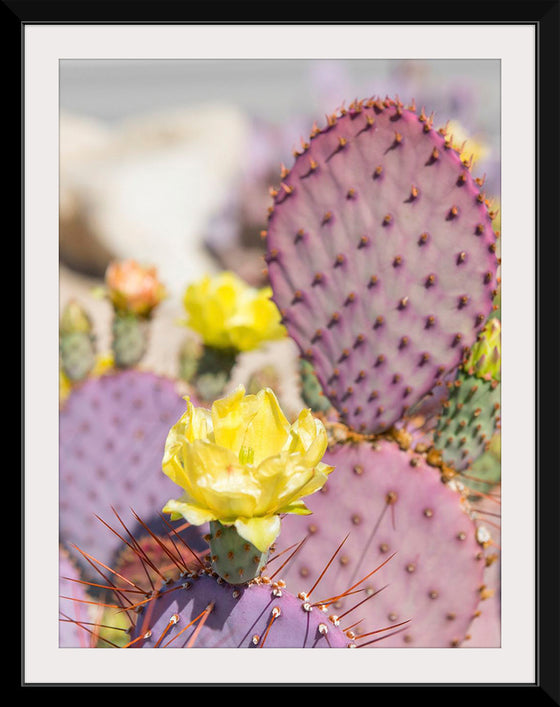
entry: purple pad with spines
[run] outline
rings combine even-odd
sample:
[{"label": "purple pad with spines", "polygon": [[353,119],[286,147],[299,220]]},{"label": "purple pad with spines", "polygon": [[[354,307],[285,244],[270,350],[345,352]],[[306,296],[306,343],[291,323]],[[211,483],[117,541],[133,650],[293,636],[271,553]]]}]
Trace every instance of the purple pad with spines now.
[{"label": "purple pad with spines", "polygon": [[[276,648],[344,648],[351,642],[341,629],[330,622],[327,615],[316,608],[306,612],[304,602],[286,590],[274,590],[271,585],[232,586],[225,582],[218,582],[214,576],[202,575],[183,579],[165,588],[163,595],[150,601],[138,617],[135,628],[131,634],[132,641],[149,632],[149,637],[134,643],[132,647],[145,648],[164,647],[175,648],[251,648],[255,647]],[[189,626],[212,603],[213,607],[197,634],[197,621]]]},{"label": "purple pad with spines", "polygon": [[372,434],[384,430],[433,388],[439,377],[460,363],[464,347],[471,346],[492,308],[492,293],[496,286],[497,259],[494,252],[495,236],[485,200],[467,167],[425,117],[390,101],[385,108],[363,104],[330,120],[326,129],[315,131],[306,150],[298,156],[274,198],[267,231],[267,261],[274,302],[278,305],[289,333],[314,366],[323,390],[351,428]]},{"label": "purple pad with spines", "polygon": [[[368,630],[388,627],[410,620],[404,629],[373,645],[377,647],[453,647],[464,640],[480,599],[479,591],[483,583],[484,554],[475,537],[476,529],[459,493],[441,482],[439,470],[428,465],[421,455],[400,450],[395,443],[380,441],[375,449],[367,443],[341,445],[326,453],[323,461],[335,467],[324,489],[305,499],[312,514],[308,516],[285,516],[277,543],[278,552],[306,538],[305,552],[295,556],[281,576],[289,585],[305,592],[314,584],[342,541],[349,536],[310,598],[320,600],[338,596],[396,553],[384,566],[360,586],[371,593],[381,590],[357,608],[345,619],[346,625],[362,619]],[[363,591],[342,600],[330,610],[341,616],[368,595]]]},{"label": "purple pad with spines", "polygon": [[[131,532],[142,533],[142,527],[134,517],[132,510],[155,532],[168,533],[170,528],[161,518],[161,510],[168,500],[177,496],[177,487],[163,472],[161,467],[166,437],[171,427],[186,410],[186,405],[173,380],[144,371],[128,370],[90,379],[74,389],[60,413],[60,457],[59,461],[60,525],[60,539],[76,557],[88,575],[95,574],[89,564],[71,545],[77,546],[105,564],[112,564],[116,550],[125,546],[116,535],[108,531],[95,515],[107,522],[128,540],[126,532],[115,518],[113,507]],[[195,549],[206,548],[198,528],[190,527],[185,533]]]}]

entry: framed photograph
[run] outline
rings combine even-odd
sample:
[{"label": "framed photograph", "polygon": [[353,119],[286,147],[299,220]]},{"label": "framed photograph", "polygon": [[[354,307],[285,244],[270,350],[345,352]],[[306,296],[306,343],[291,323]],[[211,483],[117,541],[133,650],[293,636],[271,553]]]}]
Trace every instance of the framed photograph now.
[{"label": "framed photograph", "polygon": [[422,10],[382,4],[377,17],[267,22],[189,17],[189,8],[111,5],[32,7],[4,2],[14,43],[21,42],[23,409],[22,449],[23,639],[22,686],[153,685],[207,686],[532,687],[531,695],[558,703],[558,468],[543,442],[555,439],[557,385],[558,69],[558,2],[491,6],[485,19],[464,7],[450,20],[429,3]]}]

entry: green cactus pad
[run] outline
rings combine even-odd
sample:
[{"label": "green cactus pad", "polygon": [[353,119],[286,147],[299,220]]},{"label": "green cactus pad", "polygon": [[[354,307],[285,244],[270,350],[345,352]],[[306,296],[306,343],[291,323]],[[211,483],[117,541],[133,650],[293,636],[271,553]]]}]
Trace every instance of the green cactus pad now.
[{"label": "green cactus pad", "polygon": [[464,471],[479,457],[484,453],[491,438],[498,428],[500,417],[500,384],[494,380],[484,380],[463,370],[459,370],[455,381],[449,384],[449,398],[445,403],[434,434],[434,446],[441,454],[443,462],[457,471]]},{"label": "green cactus pad", "polygon": [[305,403],[315,412],[325,412],[330,409],[332,405],[329,399],[324,394],[321,386],[314,371],[312,364],[304,359],[300,359],[301,396]]},{"label": "green cactus pad", "polygon": [[94,335],[88,332],[76,331],[77,332],[61,333],[60,340],[60,355],[62,368],[64,372],[71,381],[76,382],[85,378],[95,365],[95,339]]},{"label": "green cactus pad", "polygon": [[489,449],[482,454],[473,464],[464,483],[475,493],[473,495],[476,499],[477,493],[488,494],[501,480],[501,435],[499,431],[491,438]]},{"label": "green cactus pad", "polygon": [[258,576],[268,560],[269,552],[263,553],[246,540],[239,536],[234,526],[225,526],[214,520],[210,525],[209,543],[210,547],[210,557],[213,569],[217,573],[230,584],[244,584]]},{"label": "green cactus pad", "polygon": [[148,320],[129,313],[115,312],[113,323],[113,339],[112,346],[116,368],[129,368],[139,363],[146,351],[148,343]]},{"label": "green cactus pad", "polygon": [[[189,379],[196,389],[199,398],[205,401],[213,401],[222,394],[229,379],[239,352],[235,349],[222,349],[206,346],[199,351],[197,359],[188,361],[188,352],[184,350],[181,365],[184,372],[188,372]],[[196,349],[192,348],[192,355],[196,356]],[[194,363],[195,371],[191,370]]]}]

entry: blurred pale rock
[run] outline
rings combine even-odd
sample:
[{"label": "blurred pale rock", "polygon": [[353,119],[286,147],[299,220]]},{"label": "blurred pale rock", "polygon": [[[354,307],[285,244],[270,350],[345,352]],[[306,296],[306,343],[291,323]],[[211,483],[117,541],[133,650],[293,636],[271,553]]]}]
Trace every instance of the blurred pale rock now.
[{"label": "blurred pale rock", "polygon": [[60,259],[70,267],[95,277],[101,277],[111,259],[133,258],[142,263],[155,265],[170,291],[177,293],[191,280],[219,268],[205,249],[201,236],[209,217],[220,207],[236,177],[248,135],[247,119],[233,106],[216,104],[130,119],[115,127],[77,116],[62,113],[60,124]]}]

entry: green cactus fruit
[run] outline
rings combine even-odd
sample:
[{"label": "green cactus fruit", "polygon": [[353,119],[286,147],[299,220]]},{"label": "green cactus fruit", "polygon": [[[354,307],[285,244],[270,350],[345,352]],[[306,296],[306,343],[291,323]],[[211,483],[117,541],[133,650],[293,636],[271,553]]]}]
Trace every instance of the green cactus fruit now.
[{"label": "green cactus fruit", "polygon": [[313,412],[327,412],[332,406],[329,400],[324,394],[321,386],[314,371],[312,364],[308,361],[304,359],[300,359],[301,396],[305,403],[310,407]]},{"label": "green cactus fruit", "polygon": [[269,558],[269,550],[263,553],[251,543],[239,536],[234,526],[225,526],[213,520],[210,524],[210,532],[207,537],[210,547],[210,556],[213,570],[230,584],[244,584],[259,576]]},{"label": "green cactus fruit", "polygon": [[62,369],[71,382],[76,382],[85,378],[93,368],[95,364],[95,339],[91,319],[85,311],[77,301],[73,300],[66,305],[61,317],[59,334],[60,356]]},{"label": "green cactus fruit", "polygon": [[115,311],[112,328],[113,337],[112,344],[113,353],[116,367],[121,369],[130,368],[138,364],[146,352],[148,344],[149,319],[131,313]]}]

